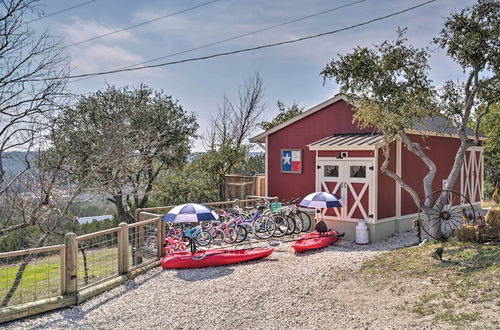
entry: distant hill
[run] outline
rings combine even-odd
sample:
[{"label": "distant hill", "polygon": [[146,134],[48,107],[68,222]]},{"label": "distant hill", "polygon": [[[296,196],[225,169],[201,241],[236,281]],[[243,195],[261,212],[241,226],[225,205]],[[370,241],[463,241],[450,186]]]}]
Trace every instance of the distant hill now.
[{"label": "distant hill", "polygon": [[12,177],[16,175],[25,169],[27,165],[25,159],[29,162],[32,167],[34,166],[34,160],[38,152],[29,152],[29,153],[21,151],[13,151],[11,152],[7,152],[3,154],[1,159],[3,167],[6,173],[6,178]]}]

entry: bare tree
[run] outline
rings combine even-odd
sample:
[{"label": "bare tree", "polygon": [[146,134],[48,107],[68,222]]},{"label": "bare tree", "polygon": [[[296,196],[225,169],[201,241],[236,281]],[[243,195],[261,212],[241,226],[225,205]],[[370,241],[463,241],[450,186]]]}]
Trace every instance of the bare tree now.
[{"label": "bare tree", "polygon": [[222,103],[217,112],[212,118],[210,127],[203,140],[207,153],[204,157],[207,159],[207,168],[212,174],[219,187],[219,194],[221,199],[225,200],[225,194],[226,174],[230,174],[234,167],[245,159],[247,153],[250,149],[250,145],[246,142],[257,127],[261,119],[261,115],[265,107],[262,102],[264,91],[262,78],[257,72],[246,80],[239,88],[237,101],[233,101],[225,95]]},{"label": "bare tree", "polygon": [[[39,151],[35,168],[18,177],[16,184],[8,187],[0,197],[0,203],[11,206],[3,212],[4,220],[2,224],[7,226],[0,230],[0,239],[17,230],[28,227],[37,227],[41,235],[27,247],[35,248],[43,246],[47,240],[57,233],[69,222],[73,221],[69,209],[77,195],[81,192],[80,185],[74,185],[64,166],[65,158],[51,151],[45,152]],[[20,284],[25,270],[28,265],[33,259],[33,255],[26,255],[20,264],[13,282],[0,304],[1,308],[7,306]],[[12,220],[13,224],[9,225]]]},{"label": "bare tree", "polygon": [[[6,0],[0,2],[0,195],[10,183],[6,181],[2,159],[7,151],[19,149],[29,150],[35,137],[42,130],[50,123],[50,114],[57,108],[65,87],[68,70],[68,59],[61,50],[59,40],[50,36],[47,32],[37,33],[26,22],[26,16],[37,11],[36,4],[37,0]],[[9,179],[11,185],[17,177]],[[47,81],[43,78],[52,78]]]}]

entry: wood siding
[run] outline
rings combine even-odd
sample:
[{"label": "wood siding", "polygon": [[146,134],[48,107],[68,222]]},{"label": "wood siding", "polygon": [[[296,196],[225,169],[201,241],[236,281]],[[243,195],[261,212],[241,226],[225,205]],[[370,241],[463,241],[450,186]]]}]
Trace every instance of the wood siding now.
[{"label": "wood siding", "polygon": [[[316,156],[316,151],[308,151],[307,145],[311,143],[336,133],[347,133],[372,132],[374,129],[360,129],[353,121],[353,113],[352,106],[343,101],[338,101],[278,131],[273,133],[268,136],[268,195],[286,199],[298,197],[303,197],[308,194],[315,191],[316,169],[315,170]],[[281,173],[281,149],[302,149],[302,174],[297,174]]]}]

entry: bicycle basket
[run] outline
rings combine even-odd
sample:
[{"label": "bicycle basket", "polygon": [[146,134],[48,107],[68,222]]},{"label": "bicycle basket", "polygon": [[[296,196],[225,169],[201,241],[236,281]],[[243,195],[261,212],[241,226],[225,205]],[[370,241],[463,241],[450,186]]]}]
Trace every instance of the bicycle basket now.
[{"label": "bicycle basket", "polygon": [[282,207],[282,203],[278,202],[272,202],[270,205],[271,211],[275,213],[281,212]]}]

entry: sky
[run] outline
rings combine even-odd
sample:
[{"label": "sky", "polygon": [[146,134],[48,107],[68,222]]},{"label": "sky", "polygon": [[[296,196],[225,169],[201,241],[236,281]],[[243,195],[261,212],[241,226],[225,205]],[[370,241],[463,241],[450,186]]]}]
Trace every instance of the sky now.
[{"label": "sky", "polygon": [[[340,88],[332,81],[323,82],[320,72],[336,55],[350,52],[357,46],[369,46],[395,39],[397,27],[406,27],[408,42],[417,47],[429,47],[431,54],[431,77],[438,86],[447,80],[464,78],[461,69],[446,56],[445,51],[432,44],[432,38],[438,34],[447,15],[475,3],[468,0],[440,0],[420,8],[382,21],[334,34],[293,44],[201,61],[145,70],[101,76],[70,82],[67,87],[75,94],[85,94],[105,88],[107,84],[119,86],[135,86],[142,83],[171,95],[187,110],[196,113],[201,133],[206,129],[210,118],[226,94],[230,99],[237,96],[239,86],[247,78],[257,72],[262,76],[265,90],[264,101],[266,107],[262,120],[271,120],[277,113],[276,101],[280,100],[289,106],[295,101],[306,110],[334,96]],[[48,30],[51,35],[59,37],[67,45],[199,5],[203,6],[135,28],[92,41],[65,48],[71,60],[71,74],[78,74],[123,68],[152,59],[243,34],[351,3],[356,0],[286,0],[280,1],[250,0],[218,0],[205,5],[209,0],[172,0],[168,1],[150,0],[96,0],[77,8],[30,23],[36,31]],[[365,0],[344,8],[263,32],[153,62],[157,63],[207,55],[292,39],[338,29],[401,10],[420,3],[425,0]],[[46,15],[86,2],[85,0],[40,0],[39,7]],[[194,141],[193,151],[203,151],[201,141]]]}]

